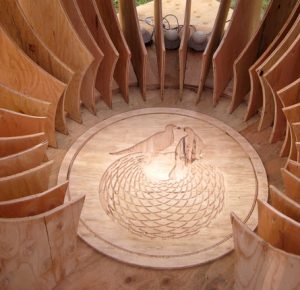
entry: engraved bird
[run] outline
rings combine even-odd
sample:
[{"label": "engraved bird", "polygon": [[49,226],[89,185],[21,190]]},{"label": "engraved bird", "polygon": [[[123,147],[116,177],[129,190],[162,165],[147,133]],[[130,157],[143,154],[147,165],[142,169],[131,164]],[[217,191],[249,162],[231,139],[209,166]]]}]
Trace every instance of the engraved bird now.
[{"label": "engraved bird", "polygon": [[115,155],[127,154],[136,153],[142,153],[153,156],[164,150],[173,144],[174,140],[174,131],[172,131],[176,128],[179,129],[181,128],[173,124],[169,124],[165,126],[165,130],[156,133],[142,141],[130,147],[120,151],[110,153],[110,154]]}]

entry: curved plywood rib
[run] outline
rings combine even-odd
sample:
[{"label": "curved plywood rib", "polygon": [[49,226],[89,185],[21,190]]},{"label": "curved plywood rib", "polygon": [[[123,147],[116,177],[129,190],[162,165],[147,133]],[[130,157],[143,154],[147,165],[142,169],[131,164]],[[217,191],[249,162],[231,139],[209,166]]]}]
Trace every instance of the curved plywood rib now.
[{"label": "curved plywood rib", "polygon": [[45,133],[38,133],[34,134],[20,136],[12,137],[1,137],[0,135],[0,157],[4,157],[10,155],[10,154],[14,154],[32,147],[42,142],[46,142],[46,137]]},{"label": "curved plywood rib", "polygon": [[267,82],[264,76],[273,66],[288,49],[296,39],[300,32],[300,15],[299,15],[293,26],[281,42],[265,61],[257,70],[257,73],[263,75],[259,77],[260,79],[262,89],[263,101],[262,113],[259,125],[258,130],[261,130],[271,126],[274,119],[274,104],[272,91]]},{"label": "curved plywood rib", "polygon": [[161,99],[165,98],[164,97],[165,77],[165,71],[166,53],[164,41],[163,27],[162,18],[162,0],[154,0],[154,11],[155,33],[155,42],[157,61],[160,86],[160,91]]},{"label": "curved plywood rib", "polygon": [[97,76],[97,82],[99,85],[99,91],[104,102],[112,109],[112,86],[113,76],[115,68],[119,55],[111,40],[109,35],[106,30],[95,2],[94,1],[76,0],[79,7],[82,15],[86,23],[96,42],[104,54],[104,57],[101,63],[100,71]]},{"label": "curved plywood rib", "polygon": [[300,204],[291,199],[275,187],[271,185],[270,188],[270,204],[279,211],[285,215],[289,217],[298,222],[300,222]]},{"label": "curved plywood rib", "polygon": [[[300,100],[300,77],[299,79],[289,85],[285,87],[281,90],[277,92],[277,94],[281,102],[283,108],[297,104]],[[294,142],[296,142],[296,140],[294,132],[292,131],[291,124],[294,123],[291,119],[288,119],[288,124],[286,132],[285,138],[282,149],[281,150],[281,156],[285,156],[289,154],[289,158],[295,159],[296,160],[297,153],[296,152],[296,148]]]},{"label": "curved plywood rib", "polygon": [[234,290],[262,290],[280,289],[291,290],[298,288],[300,281],[299,273],[300,263],[300,257],[296,255],[290,254],[273,247],[253,232],[239,219],[232,213],[231,218],[232,222],[235,251],[235,259],[234,280],[235,278]]},{"label": "curved plywood rib", "polygon": [[[100,87],[99,84],[96,82],[98,71],[100,67],[100,64],[104,56],[102,52],[95,41],[84,20],[82,16],[79,8],[76,1],[72,0],[60,0],[62,3],[66,12],[68,15],[72,24],[78,35],[93,56],[94,60],[84,77],[86,79],[90,79],[86,82],[92,84],[92,98],[90,104],[87,100],[87,104],[89,104],[89,110],[95,114],[96,114],[96,105],[95,90],[95,86],[99,91]],[[81,86],[81,95],[85,95],[85,86]]]},{"label": "curved plywood rib", "polygon": [[54,161],[49,161],[43,164],[28,170],[22,172],[17,174],[6,177],[0,177],[0,201],[4,201],[27,196],[42,192],[48,189],[49,177],[51,173],[51,168]]},{"label": "curved plywood rib", "polygon": [[190,36],[190,26],[191,10],[191,6],[192,0],[188,0],[186,1],[185,14],[183,28],[182,36],[181,37],[181,41],[179,49],[179,99],[182,100],[184,84],[185,73],[187,58],[188,45],[188,41]]},{"label": "curved plywood rib", "polygon": [[287,107],[286,107],[282,109],[286,118],[288,125],[288,130],[290,131],[291,137],[290,148],[289,155],[289,159],[297,160],[297,149],[295,144],[296,140],[296,135],[295,137],[294,131],[289,129],[292,125],[292,123],[299,122],[300,122],[300,103],[297,103],[297,104]]},{"label": "curved plywood rib", "polygon": [[285,191],[286,195],[298,203],[300,203],[300,177],[297,176],[286,169],[282,167],[281,171],[283,182],[285,187]]},{"label": "curved plywood rib", "polygon": [[109,0],[93,0],[98,9],[105,27],[113,43],[119,54],[119,57],[115,68],[114,77],[119,86],[122,95],[127,104],[129,101],[128,91],[129,87],[129,69],[131,53],[126,42],[123,34],[113,5],[113,1]]},{"label": "curved plywood rib", "polygon": [[286,165],[286,169],[294,175],[297,175],[295,176],[300,177],[300,163],[296,161],[290,160],[289,159]]},{"label": "curved plywood rib", "polygon": [[46,150],[47,150],[48,143],[44,142],[28,149],[5,157],[0,158],[0,177],[10,176],[21,172],[38,166],[47,160]]},{"label": "curved plywood rib", "polygon": [[261,0],[245,1],[239,0],[233,13],[231,21],[227,31],[213,57],[214,84],[213,99],[214,106],[216,105],[221,95],[231,79],[233,75],[233,64],[252,36],[259,23],[261,6]]},{"label": "curved plywood rib", "polygon": [[46,123],[46,117],[37,117],[23,114],[1,108],[0,109],[0,137],[8,137],[19,136],[31,134],[38,133],[45,131]]},{"label": "curved plywood rib", "polygon": [[[270,142],[275,142],[282,139],[285,133],[286,125],[286,121],[284,115],[282,111],[282,105],[277,94],[277,91],[288,85],[300,77],[300,67],[298,63],[300,59],[300,34],[296,39],[289,48],[282,56],[265,75],[266,80],[271,89],[273,95],[274,111],[274,122],[270,138]],[[262,118],[264,117],[262,114]]]},{"label": "curved plywood rib", "polygon": [[[261,89],[259,81],[259,77],[256,73],[257,68],[279,44],[289,30],[296,18],[299,11],[299,6],[296,0],[272,0],[269,5],[259,26],[256,32],[234,64],[234,85],[233,96],[229,111],[232,113],[245,98],[250,90],[248,109],[245,118],[247,120],[255,114],[262,104],[262,98]],[[295,4],[298,6],[296,10]]]},{"label": "curved plywood rib", "polygon": [[5,285],[5,289],[31,289],[35,290],[42,289],[53,289],[57,284],[61,280],[71,273],[75,268],[77,263],[76,258],[76,252],[77,230],[80,214],[85,197],[80,197],[45,213],[26,218],[22,218],[0,219],[0,229],[1,233],[0,242],[0,247],[7,250],[1,251],[0,256],[2,263],[2,270],[0,274],[0,285]]},{"label": "curved plywood rib", "polygon": [[64,183],[56,186],[44,192],[29,196],[17,199],[1,202],[0,203],[0,218],[21,218],[41,214],[51,210],[63,204],[66,193],[68,186],[68,182]]},{"label": "curved plywood rib", "polygon": [[203,54],[202,58],[200,74],[200,81],[198,91],[198,103],[200,100],[201,94],[202,94],[209,71],[212,61],[213,55],[217,48],[220,42],[223,35],[227,17],[230,8],[231,0],[221,0],[220,4],[216,18],[213,28],[212,33],[210,37],[206,48]]},{"label": "curved plywood rib", "polygon": [[82,43],[72,25],[59,0],[47,0],[43,1],[35,0],[17,0],[24,14],[36,33],[45,44],[57,57],[75,72],[66,90],[65,99],[65,109],[69,114],[70,118],[78,122],[82,122],[80,111],[80,99],[86,107],[91,110],[94,100],[92,78],[85,78],[93,61],[93,57]]},{"label": "curved plywood rib", "polygon": [[147,76],[146,77],[147,68],[148,56],[146,48],[141,35],[138,17],[136,9],[134,0],[119,0],[119,12],[120,20],[124,36],[130,49],[131,53],[131,62],[137,78],[143,99],[146,100],[146,96]]},{"label": "curved plywood rib", "polygon": [[289,253],[299,255],[300,253],[300,223],[293,220],[280,212],[267,203],[260,200],[258,200],[258,227],[257,232],[260,237],[264,240],[269,243],[273,246]]},{"label": "curved plywood rib", "polygon": [[2,52],[0,55],[1,70],[0,68],[0,83],[24,94],[42,100],[52,103],[49,111],[48,111],[45,131],[48,135],[49,145],[56,147],[55,126],[55,118],[58,106],[59,103],[65,89],[65,85],[50,75],[30,59],[12,40],[7,34],[0,24],[0,47]]},{"label": "curved plywood rib", "polygon": [[[68,84],[73,74],[73,71],[58,59],[45,45],[34,32],[27,21],[18,4],[17,0],[1,0],[0,3],[1,8],[0,13],[1,19],[0,21],[3,27],[23,51],[33,60],[46,71],[62,82]],[[66,134],[68,131],[66,125],[64,110],[64,95],[59,101],[56,113],[56,129],[61,132]]]}]

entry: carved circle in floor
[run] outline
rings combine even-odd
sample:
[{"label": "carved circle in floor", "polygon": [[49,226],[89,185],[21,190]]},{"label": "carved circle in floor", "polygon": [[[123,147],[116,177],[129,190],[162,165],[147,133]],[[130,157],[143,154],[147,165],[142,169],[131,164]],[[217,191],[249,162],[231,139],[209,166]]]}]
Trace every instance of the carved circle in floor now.
[{"label": "carved circle in floor", "polygon": [[59,176],[60,181],[70,178],[70,199],[85,192],[86,198],[79,225],[79,235],[89,244],[97,250],[116,259],[129,263],[143,266],[159,268],[176,268],[192,266],[213,260],[229,252],[233,247],[229,214],[232,210],[253,229],[257,223],[257,216],[255,204],[258,196],[265,200],[267,196],[267,180],[264,168],[258,155],[248,142],[239,134],[221,122],[202,114],[180,109],[155,108],[132,111],[118,115],[101,122],[82,135],[69,150],[62,164]]}]

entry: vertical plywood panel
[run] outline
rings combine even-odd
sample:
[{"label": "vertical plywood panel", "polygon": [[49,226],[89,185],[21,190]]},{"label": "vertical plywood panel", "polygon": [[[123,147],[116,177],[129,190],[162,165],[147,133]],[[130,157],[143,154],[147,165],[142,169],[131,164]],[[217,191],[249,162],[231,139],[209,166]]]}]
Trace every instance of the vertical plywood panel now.
[{"label": "vertical plywood panel", "polygon": [[214,81],[213,103],[216,105],[221,95],[225,89],[233,75],[233,66],[235,61],[243,50],[253,35],[259,23],[261,6],[261,0],[245,1],[239,0],[236,5],[230,24],[223,39],[213,57]]},{"label": "vertical plywood panel", "polygon": [[295,202],[300,203],[300,178],[286,169],[282,167],[281,172],[282,178],[285,189],[285,191],[286,195],[295,201]]}]

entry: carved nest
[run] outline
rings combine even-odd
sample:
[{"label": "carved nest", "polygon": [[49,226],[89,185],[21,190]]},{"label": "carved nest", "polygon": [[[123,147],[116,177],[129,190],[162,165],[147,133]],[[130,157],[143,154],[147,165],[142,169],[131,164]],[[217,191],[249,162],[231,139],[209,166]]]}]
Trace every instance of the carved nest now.
[{"label": "carved nest", "polygon": [[171,179],[165,180],[154,180],[148,177],[143,170],[144,158],[143,154],[132,154],[116,160],[106,171],[101,180],[100,185],[99,192],[102,205],[106,212],[113,220],[133,233],[142,236],[150,238],[171,239],[180,238],[194,235],[198,233],[203,227],[207,227],[223,208],[225,188],[223,174],[214,166],[202,160],[198,160],[191,164],[188,172],[182,179],[178,180]]}]

